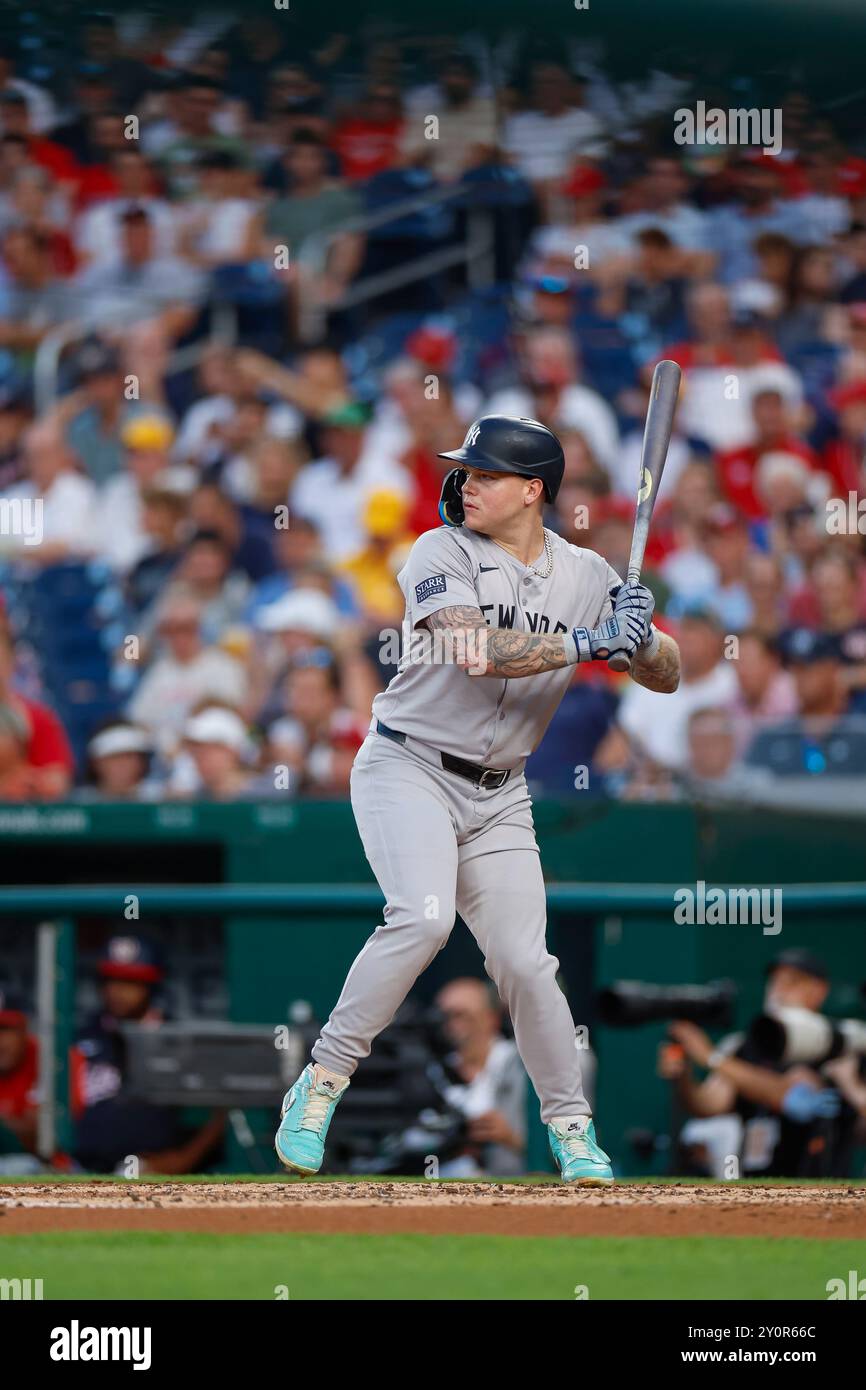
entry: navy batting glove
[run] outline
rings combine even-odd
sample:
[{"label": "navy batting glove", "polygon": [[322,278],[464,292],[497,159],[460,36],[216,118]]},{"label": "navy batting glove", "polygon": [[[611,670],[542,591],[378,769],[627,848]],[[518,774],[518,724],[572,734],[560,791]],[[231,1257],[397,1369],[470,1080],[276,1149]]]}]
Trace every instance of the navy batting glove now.
[{"label": "navy batting glove", "polygon": [[653,594],[648,587],[638,582],[627,582],[612,588],[609,592],[614,604],[614,614],[621,623],[626,619],[636,618],[642,622],[643,630],[638,645],[645,646],[652,644],[654,637],[652,624],[655,602]]},{"label": "navy batting glove", "polygon": [[613,655],[623,655],[631,662],[643,636],[643,627],[641,619],[635,615],[623,613],[619,618],[616,613],[595,629],[574,628],[571,635],[576,647],[576,659],[577,663],[599,659],[607,659]]}]

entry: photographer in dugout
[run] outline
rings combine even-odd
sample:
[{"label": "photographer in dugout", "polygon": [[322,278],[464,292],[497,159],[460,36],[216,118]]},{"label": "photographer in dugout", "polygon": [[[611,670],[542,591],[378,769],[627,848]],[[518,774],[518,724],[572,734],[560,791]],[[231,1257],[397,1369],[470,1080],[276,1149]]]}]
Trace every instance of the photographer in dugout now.
[{"label": "photographer in dugout", "polygon": [[[684,1110],[694,1118],[685,1125],[679,1139],[695,1165],[718,1177],[732,1177],[727,1161],[736,1154],[742,1176],[795,1177],[847,1176],[859,1125],[864,1113],[857,1104],[865,1092],[848,1074],[854,1070],[861,1081],[866,1078],[863,1056],[845,1055],[806,1064],[787,1062],[767,1045],[766,1036],[778,1020],[796,1018],[801,1027],[811,1021],[830,1029],[821,1012],[830,988],[825,964],[808,950],[797,948],[784,951],[769,965],[763,1012],[744,1033],[728,1035],[716,1044],[694,1023],[679,1021],[670,1024],[669,1033],[677,1047],[662,1049],[660,1073],[675,1084],[677,1097]],[[696,1080],[690,1063],[695,1063],[709,1074],[701,1081]],[[844,1075],[836,1077],[833,1070],[841,1065]]]}]

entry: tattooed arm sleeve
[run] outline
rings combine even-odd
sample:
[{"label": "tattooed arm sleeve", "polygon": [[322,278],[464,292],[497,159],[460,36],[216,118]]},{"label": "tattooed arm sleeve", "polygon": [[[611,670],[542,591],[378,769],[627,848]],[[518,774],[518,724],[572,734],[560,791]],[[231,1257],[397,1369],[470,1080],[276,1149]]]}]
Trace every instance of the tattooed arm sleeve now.
[{"label": "tattooed arm sleeve", "polygon": [[657,630],[659,641],[658,648],[652,657],[644,654],[640,648],[636,651],[631,668],[631,676],[634,681],[648,689],[662,693],[671,693],[677,689],[680,676],[680,654],[676,641],[666,633]]},{"label": "tattooed arm sleeve", "polygon": [[[480,609],[467,606],[443,607],[427,617],[426,623],[431,632],[448,632],[453,639],[455,650],[455,664],[465,667],[471,674],[513,679],[561,668],[570,663],[562,634],[526,633],[488,627]],[[461,652],[461,641],[465,644]]]}]

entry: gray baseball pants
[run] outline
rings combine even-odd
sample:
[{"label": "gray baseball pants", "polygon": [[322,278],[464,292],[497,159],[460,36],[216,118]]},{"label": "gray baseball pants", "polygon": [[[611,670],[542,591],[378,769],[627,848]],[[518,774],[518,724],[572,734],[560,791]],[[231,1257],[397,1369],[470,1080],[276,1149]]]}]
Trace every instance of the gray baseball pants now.
[{"label": "gray baseball pants", "polygon": [[415,981],[448,940],[458,910],[483,952],[485,966],[510,1014],[519,1052],[541,1103],[541,1121],[590,1113],[583,1091],[573,1019],[555,978],[559,963],[546,949],[546,896],[532,819],[531,802],[523,773],[514,773],[501,788],[484,790],[442,767],[437,752],[414,739],[400,746],[371,731],[358,753],[351,776],[351,801],[365,853],[386,900],[384,920],[367,941],[351,967],[338,1002],[313,1049],[313,1060],[339,1075],[351,1075],[379,1032],[390,1022]]}]

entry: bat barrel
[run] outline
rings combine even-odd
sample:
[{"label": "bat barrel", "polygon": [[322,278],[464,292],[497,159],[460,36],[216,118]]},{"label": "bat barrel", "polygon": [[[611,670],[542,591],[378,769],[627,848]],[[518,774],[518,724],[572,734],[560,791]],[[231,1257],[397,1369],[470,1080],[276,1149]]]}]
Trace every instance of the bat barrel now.
[{"label": "bat barrel", "polygon": [[[657,364],[653,375],[641,454],[636,513],[626,580],[632,584],[640,581],[645,549],[652,515],[667,456],[682,374],[678,363],[666,359]],[[609,668],[614,671],[627,671],[631,667],[625,657],[615,656],[608,659]]]}]

